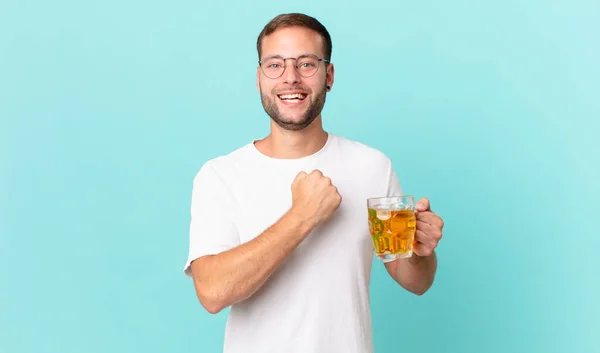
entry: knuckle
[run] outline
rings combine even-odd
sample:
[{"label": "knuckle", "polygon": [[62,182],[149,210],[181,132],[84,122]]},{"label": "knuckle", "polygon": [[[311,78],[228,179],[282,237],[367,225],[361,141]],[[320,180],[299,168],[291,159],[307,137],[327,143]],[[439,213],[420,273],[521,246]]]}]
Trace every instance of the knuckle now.
[{"label": "knuckle", "polygon": [[296,175],[296,177],[294,181],[296,181],[304,179],[306,177],[306,173],[302,171],[300,172]]}]

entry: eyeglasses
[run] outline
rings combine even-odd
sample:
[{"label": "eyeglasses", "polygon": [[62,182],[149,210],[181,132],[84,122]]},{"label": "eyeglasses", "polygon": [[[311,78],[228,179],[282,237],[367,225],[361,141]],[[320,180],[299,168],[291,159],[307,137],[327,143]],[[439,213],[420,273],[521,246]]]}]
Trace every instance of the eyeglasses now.
[{"label": "eyeglasses", "polygon": [[301,55],[296,58],[283,58],[280,56],[274,56],[258,62],[262,71],[268,78],[275,79],[280,77],[284,73],[286,66],[286,62],[288,59],[295,60],[295,70],[301,76],[306,78],[314,75],[318,71],[320,62],[329,63],[330,60],[319,58],[315,55],[309,54]]}]

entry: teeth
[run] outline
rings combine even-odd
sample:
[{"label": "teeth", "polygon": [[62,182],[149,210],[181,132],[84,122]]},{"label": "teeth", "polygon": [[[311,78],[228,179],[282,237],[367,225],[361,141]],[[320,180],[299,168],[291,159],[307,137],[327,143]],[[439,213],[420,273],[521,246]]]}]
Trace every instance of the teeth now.
[{"label": "teeth", "polygon": [[302,99],[306,96],[303,94],[286,94],[284,95],[283,95],[278,96],[282,99]]}]

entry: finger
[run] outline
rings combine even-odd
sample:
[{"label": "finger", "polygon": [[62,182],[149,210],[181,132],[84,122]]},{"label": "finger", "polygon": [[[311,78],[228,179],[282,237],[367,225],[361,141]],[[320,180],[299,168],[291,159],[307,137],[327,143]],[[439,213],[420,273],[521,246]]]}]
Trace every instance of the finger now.
[{"label": "finger", "polygon": [[423,232],[425,234],[429,237],[438,241],[442,238],[442,229],[438,227],[432,226],[425,223],[421,223],[417,222],[417,226],[415,230]]},{"label": "finger", "polygon": [[427,234],[432,232],[435,228],[431,225],[427,223],[421,221],[417,221],[416,224],[416,230],[419,230],[426,233]]},{"label": "finger", "polygon": [[431,225],[436,227],[443,228],[444,224],[443,220],[436,214],[432,212],[428,211],[426,212],[420,212],[416,214],[416,217],[417,221],[420,221]]},{"label": "finger", "polygon": [[323,175],[321,171],[317,169],[314,170],[309,174],[317,176],[322,177]]},{"label": "finger", "polygon": [[433,248],[422,243],[416,243],[413,247],[413,252],[419,256],[428,256],[432,255],[433,251]]},{"label": "finger", "polygon": [[420,243],[430,247],[434,248],[438,245],[439,239],[419,230],[417,230],[415,234],[415,239],[417,243]]},{"label": "finger", "polygon": [[297,185],[300,181],[307,177],[307,174],[303,171],[302,171],[298,173],[292,183],[293,186]]},{"label": "finger", "polygon": [[419,230],[423,231],[428,234],[432,235],[436,235],[437,233],[441,233],[442,229],[438,226],[434,225],[421,221],[417,221],[416,224],[416,229]]},{"label": "finger", "polygon": [[304,178],[308,175],[306,172],[302,171],[300,171],[296,176],[295,180],[300,180]]},{"label": "finger", "polygon": [[428,199],[426,198],[421,198],[418,202],[416,206],[416,208],[418,212],[422,212],[430,210],[430,203]]}]

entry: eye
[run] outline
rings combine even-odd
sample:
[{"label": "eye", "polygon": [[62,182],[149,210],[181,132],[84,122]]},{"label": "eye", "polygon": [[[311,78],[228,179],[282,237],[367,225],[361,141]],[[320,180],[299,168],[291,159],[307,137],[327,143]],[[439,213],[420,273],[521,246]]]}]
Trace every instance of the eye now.
[{"label": "eye", "polygon": [[315,63],[311,62],[301,62],[299,65],[300,68],[313,68],[315,67]]}]

